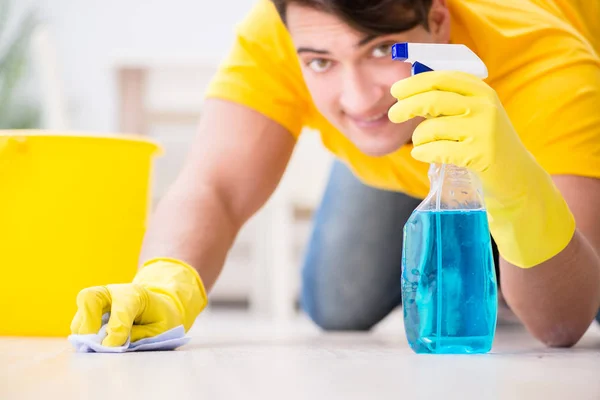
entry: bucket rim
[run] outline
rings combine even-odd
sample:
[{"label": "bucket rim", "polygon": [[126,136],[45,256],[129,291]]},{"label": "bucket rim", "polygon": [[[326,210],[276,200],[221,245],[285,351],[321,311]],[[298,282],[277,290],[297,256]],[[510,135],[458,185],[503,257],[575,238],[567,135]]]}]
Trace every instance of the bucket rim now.
[{"label": "bucket rim", "polygon": [[27,137],[54,138],[70,138],[79,139],[102,140],[114,140],[137,143],[151,145],[158,153],[162,152],[162,147],[159,142],[147,136],[138,134],[103,131],[68,130],[34,129],[0,129],[0,137],[26,138]]}]

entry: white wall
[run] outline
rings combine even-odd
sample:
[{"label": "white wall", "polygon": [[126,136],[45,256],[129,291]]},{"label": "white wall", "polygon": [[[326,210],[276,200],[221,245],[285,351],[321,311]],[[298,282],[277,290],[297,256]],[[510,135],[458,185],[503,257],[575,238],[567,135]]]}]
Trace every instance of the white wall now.
[{"label": "white wall", "polygon": [[112,69],[114,64],[129,60],[194,60],[199,62],[216,63],[225,55],[233,38],[233,28],[253,6],[254,0],[213,1],[209,0],[16,0],[14,5],[21,9],[31,6],[37,7],[53,33],[61,65],[61,76],[65,86],[73,129],[100,131],[115,131],[118,127],[115,77]]}]

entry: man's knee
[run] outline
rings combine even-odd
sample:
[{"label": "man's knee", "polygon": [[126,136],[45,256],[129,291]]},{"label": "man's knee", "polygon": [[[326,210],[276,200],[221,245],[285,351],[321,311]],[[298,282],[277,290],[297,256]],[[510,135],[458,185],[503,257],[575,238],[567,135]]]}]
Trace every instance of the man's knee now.
[{"label": "man's knee", "polygon": [[326,331],[368,331],[389,314],[400,302],[400,293],[394,293],[384,290],[379,293],[367,291],[362,291],[350,282],[316,282],[304,276],[301,297],[301,303],[304,311],[317,326]]},{"label": "man's knee", "polygon": [[[318,327],[326,331],[369,331],[379,320],[371,316],[365,315],[352,304],[342,304],[342,302],[320,298],[312,293],[306,293],[303,297],[303,307],[305,312]],[[307,296],[313,297],[307,300]]]}]

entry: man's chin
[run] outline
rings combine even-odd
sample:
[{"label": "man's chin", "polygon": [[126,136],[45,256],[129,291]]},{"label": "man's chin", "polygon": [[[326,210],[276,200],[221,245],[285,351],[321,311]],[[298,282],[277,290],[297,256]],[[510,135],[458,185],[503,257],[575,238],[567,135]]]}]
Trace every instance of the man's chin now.
[{"label": "man's chin", "polygon": [[[354,131],[348,137],[363,154],[373,157],[382,157],[396,152],[406,144],[410,142],[414,129],[400,129],[394,126],[395,129],[383,129],[373,132]],[[409,128],[413,128],[412,121],[404,123]]]},{"label": "man's chin", "polygon": [[355,143],[356,147],[363,153],[368,156],[373,157],[381,157],[386,156],[393,153],[397,151],[407,143],[403,141],[399,143]]}]

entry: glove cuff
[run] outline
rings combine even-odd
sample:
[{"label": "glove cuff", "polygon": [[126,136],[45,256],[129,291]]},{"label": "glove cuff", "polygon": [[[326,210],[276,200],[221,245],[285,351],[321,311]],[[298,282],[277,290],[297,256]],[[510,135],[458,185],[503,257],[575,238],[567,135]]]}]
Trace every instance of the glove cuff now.
[{"label": "glove cuff", "polygon": [[184,325],[186,332],[191,328],[195,320],[208,304],[208,299],[203,281],[197,271],[187,263],[178,259],[162,257],[157,257],[145,261],[136,275],[133,282],[170,296],[175,302],[180,312],[183,317]]},{"label": "glove cuff", "polygon": [[576,225],[574,217],[565,200],[549,176],[541,176],[537,182],[530,181],[528,191],[511,203],[505,202],[498,202],[493,199],[486,199],[486,206],[488,210],[490,230],[498,247],[499,252],[505,260],[518,267],[526,269],[536,266],[554,257],[567,247],[575,233]]}]

